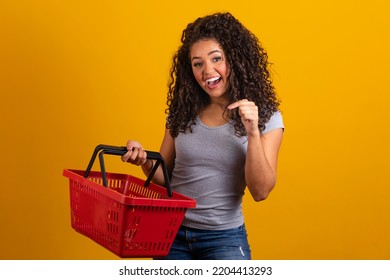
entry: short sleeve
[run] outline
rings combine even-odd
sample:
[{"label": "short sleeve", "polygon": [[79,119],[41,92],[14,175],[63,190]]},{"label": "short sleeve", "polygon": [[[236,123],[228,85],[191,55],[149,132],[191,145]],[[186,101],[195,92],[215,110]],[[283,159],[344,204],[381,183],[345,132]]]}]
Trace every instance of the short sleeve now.
[{"label": "short sleeve", "polygon": [[261,133],[261,134],[265,134],[270,131],[276,129],[280,128],[284,129],[284,125],[282,115],[280,112],[281,111],[276,111],[271,117],[269,121],[265,124],[265,128]]}]

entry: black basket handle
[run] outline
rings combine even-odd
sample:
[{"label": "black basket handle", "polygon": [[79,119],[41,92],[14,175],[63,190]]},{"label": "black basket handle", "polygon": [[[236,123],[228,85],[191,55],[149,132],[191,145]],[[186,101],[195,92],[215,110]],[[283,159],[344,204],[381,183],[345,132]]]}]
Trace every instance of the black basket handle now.
[{"label": "black basket handle", "polygon": [[[101,169],[103,184],[106,188],[108,185],[103,155],[105,154],[116,155],[122,156],[128,152],[127,148],[122,146],[118,147],[119,146],[114,146],[100,144],[100,145],[96,146],[90,161],[84,174],[84,177],[87,178],[91,170],[97,155],[99,154],[100,167]],[[151,170],[149,175],[146,180],[144,184],[145,187],[148,187],[156,171],[160,164],[161,164],[163,172],[165,182],[165,186],[167,190],[168,197],[172,197],[172,192],[170,186],[169,178],[167,168],[164,160],[161,155],[157,152],[149,151],[145,151],[147,154],[147,159],[157,160],[156,162]]]}]

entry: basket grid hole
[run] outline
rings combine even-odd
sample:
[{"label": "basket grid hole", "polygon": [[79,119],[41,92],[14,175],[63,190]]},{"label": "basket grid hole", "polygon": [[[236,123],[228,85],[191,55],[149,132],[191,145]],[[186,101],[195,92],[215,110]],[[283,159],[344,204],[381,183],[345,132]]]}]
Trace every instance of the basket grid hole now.
[{"label": "basket grid hole", "polygon": [[140,223],[141,216],[136,216],[133,218],[132,225],[134,226],[138,226]]},{"label": "basket grid hole", "polygon": [[128,230],[127,230],[125,234],[125,239],[127,240],[131,240],[135,238],[136,236],[137,230],[136,228],[132,228]]},{"label": "basket grid hole", "polygon": [[120,180],[110,180],[109,183],[110,181],[109,187],[115,189],[121,189],[122,185],[122,181]]},{"label": "basket grid hole", "polygon": [[170,247],[170,243],[162,242],[126,242],[125,247],[127,250],[138,251],[142,250],[143,251],[167,251]]},{"label": "basket grid hole", "polygon": [[169,240],[172,238],[175,232],[176,231],[170,230],[169,229],[166,233],[166,234],[165,238]]},{"label": "basket grid hole", "polygon": [[[116,211],[112,210],[108,212],[108,219],[117,222],[119,217],[119,213]],[[114,206],[116,206],[115,204],[114,202]]]},{"label": "basket grid hole", "polygon": [[88,179],[98,184],[102,184],[102,179],[101,178],[93,177],[89,177]]},{"label": "basket grid hole", "polygon": [[112,223],[108,223],[107,226],[107,231],[114,234],[118,234],[118,226]]},{"label": "basket grid hole", "polygon": [[175,226],[178,220],[177,217],[172,217],[169,224],[171,226]]},{"label": "basket grid hole", "polygon": [[134,182],[131,182],[129,188],[129,192],[127,195],[130,197],[140,197],[155,198],[153,199],[160,198],[164,198],[166,197],[156,192]]}]

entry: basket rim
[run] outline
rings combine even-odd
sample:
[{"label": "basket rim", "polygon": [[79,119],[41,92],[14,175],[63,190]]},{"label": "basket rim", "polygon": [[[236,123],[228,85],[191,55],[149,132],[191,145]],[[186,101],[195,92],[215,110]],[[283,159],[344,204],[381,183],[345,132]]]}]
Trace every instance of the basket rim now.
[{"label": "basket rim", "polygon": [[[125,195],[110,188],[97,183],[89,179],[92,176],[96,177],[102,173],[98,171],[91,171],[88,178],[82,177],[85,171],[74,169],[63,169],[63,176],[68,178],[70,180],[81,184],[109,197],[114,200],[124,205],[149,206],[170,207],[195,208],[196,202],[194,199],[173,191],[172,193],[172,197],[160,198],[136,197],[132,197]],[[146,181],[129,174],[111,173],[106,172],[107,176],[118,179],[136,181],[140,184],[142,184]],[[166,188],[151,182],[147,188],[153,191],[166,193]]]}]

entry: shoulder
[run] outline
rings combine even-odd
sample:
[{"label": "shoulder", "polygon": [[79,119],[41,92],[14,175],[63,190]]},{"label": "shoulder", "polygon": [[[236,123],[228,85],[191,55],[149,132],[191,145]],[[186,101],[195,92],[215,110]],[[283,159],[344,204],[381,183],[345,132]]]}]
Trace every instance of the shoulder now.
[{"label": "shoulder", "polygon": [[275,111],[269,120],[265,125],[265,129],[260,133],[263,134],[275,129],[282,128],[284,131],[284,126],[283,117],[280,111]]}]

